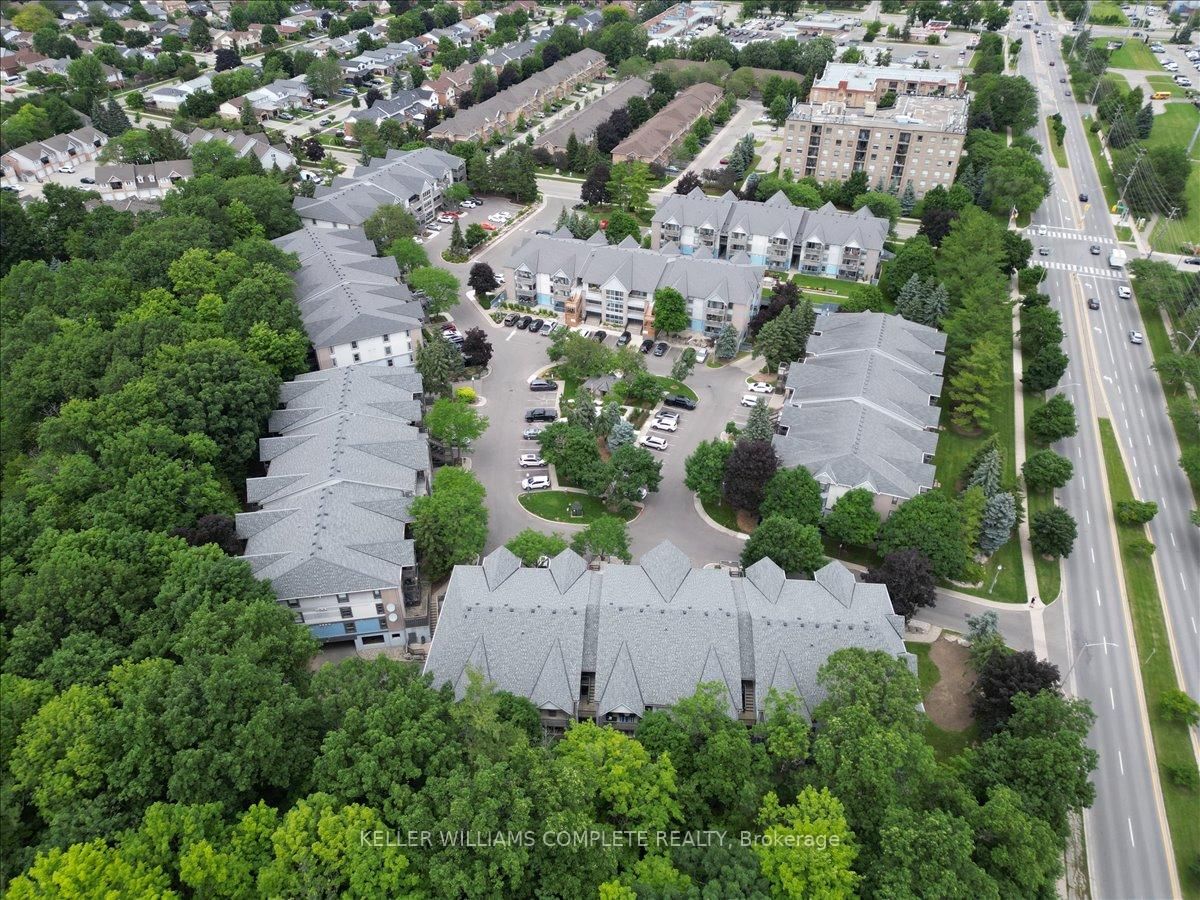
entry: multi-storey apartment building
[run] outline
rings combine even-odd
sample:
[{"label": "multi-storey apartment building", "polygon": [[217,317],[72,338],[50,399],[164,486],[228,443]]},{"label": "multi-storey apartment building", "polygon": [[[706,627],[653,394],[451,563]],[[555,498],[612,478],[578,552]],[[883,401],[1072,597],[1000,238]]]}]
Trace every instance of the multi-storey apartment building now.
[{"label": "multi-storey apartment building", "polygon": [[303,223],[326,228],[350,228],[360,226],[382,204],[401,204],[421,222],[431,221],[441,206],[445,189],[455,181],[465,178],[467,168],[463,159],[433,148],[422,148],[411,151],[390,150],[383,159],[372,159],[368,165],[358,167],[353,176],[336,178],[331,186],[317,186],[313,198],[294,197],[293,206]]},{"label": "multi-storey apartment building", "polygon": [[893,315],[867,312],[821,315],[807,345],[806,359],[791,363],[774,445],[783,466],[805,466],[821,485],[826,509],[851,488],[863,487],[876,494],[875,508],[885,518],[903,500],[935,487],[933,459],[937,447],[946,336],[937,330]]},{"label": "multi-storey apartment building", "polygon": [[785,146],[780,158],[780,171],[789,170],[797,177],[813,177],[820,181],[845,181],[856,171],[866,172],[870,185],[902,190],[911,184],[918,198],[937,185],[950,188],[961,156],[967,129],[968,100],[964,97],[901,97],[893,108],[881,109],[871,100],[860,110],[839,102],[796,104],[785,125]]},{"label": "multi-storey apartment building", "polygon": [[700,83],[691,86],[680,93],[658,112],[622,141],[612,150],[613,163],[632,161],[664,164],[669,161],[673,150],[684,138],[697,119],[713,111],[724,95],[721,89],[709,83]]},{"label": "multi-storey apartment building", "polygon": [[719,260],[702,255],[684,256],[676,249],[657,251],[642,248],[631,238],[611,247],[600,232],[587,241],[575,240],[564,230],[553,236],[534,236],[513,252],[506,265],[512,299],[518,303],[540,306],[563,313],[569,324],[591,319],[613,329],[653,333],[653,299],[656,290],[668,287],[678,290],[687,302],[691,332],[713,338],[730,324],[743,336],[761,298],[763,267],[751,265],[748,257]]},{"label": "multi-storey apartment building", "polygon": [[829,62],[813,85],[809,97],[811,103],[841,102],[852,108],[863,108],[870,102],[878,103],[889,91],[898,97],[911,96],[961,97],[966,95],[966,84],[961,70],[933,69],[921,69],[899,66],[867,66],[859,64]]},{"label": "multi-storey apartment building", "polygon": [[419,341],[424,314],[421,304],[413,299],[408,287],[401,282],[399,269],[394,258],[374,256],[375,248],[360,228],[331,230],[310,226],[273,240],[278,248],[298,255],[301,265],[295,275],[297,303],[320,369],[368,364],[391,367],[411,365]]},{"label": "multi-storey apartment building", "polygon": [[458,112],[454,117],[443,121],[430,131],[430,139],[454,142],[483,140],[516,124],[522,116],[529,117],[540,111],[545,103],[562,98],[578,86],[603,74],[607,65],[604,55],[592,49],[585,49],[561,60],[544,70],[480,103]]},{"label": "multi-storey apartment building", "polygon": [[562,551],[545,568],[526,568],[504,547],[497,548],[478,565],[456,565],[446,592],[424,670],[438,686],[449,683],[461,697],[472,669],[499,688],[530,699],[539,710],[546,733],[560,736],[571,722],[591,720],[631,733],[648,711],[669,707],[692,695],[700,683],[718,682],[725,712],[749,726],[761,720],[769,691],[794,694],[810,716],[826,695],[816,676],[831,653],[844,648],[878,650],[903,659],[915,673],[915,658],[904,651],[904,618],[895,614],[885,585],[860,583],[842,563],[830,562],[809,580],[790,579],[770,558],[758,561],[738,577],[724,571],[695,568],[682,552],[666,541],[632,564],[591,569],[573,550]]},{"label": "multi-storey apartment building", "polygon": [[651,224],[651,247],[655,250],[676,247],[682,254],[710,253],[725,260],[746,253],[751,264],[855,281],[874,281],[878,276],[881,256],[888,231],[888,220],[874,216],[866,206],[853,213],[840,212],[829,203],[817,210],[794,206],[781,191],[766,202],[739,200],[731,192],[721,197],[710,197],[697,188],[687,195],[669,195],[655,212]]},{"label": "multi-storey apartment building", "polygon": [[247,542],[244,558],[258,578],[269,581],[277,597],[322,642],[351,642],[358,646],[424,644],[429,638],[428,614],[421,597],[409,509],[414,498],[428,493],[431,469],[428,442],[420,427],[422,389],[420,376],[411,370],[359,366],[305,374],[280,388],[281,408],[270,416],[267,436],[260,441],[260,458],[267,466],[267,476],[247,480],[247,499],[252,509],[237,516],[237,534]]}]

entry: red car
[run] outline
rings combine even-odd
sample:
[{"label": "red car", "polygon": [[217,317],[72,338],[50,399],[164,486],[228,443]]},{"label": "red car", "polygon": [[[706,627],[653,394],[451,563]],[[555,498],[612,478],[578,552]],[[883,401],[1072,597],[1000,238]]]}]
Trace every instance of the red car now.
[{"label": "red car", "polygon": [[729,162],[728,158],[724,158],[720,160],[720,164],[723,165],[728,165]]},{"label": "red car", "polygon": [[497,226],[487,222],[481,223],[482,229],[486,231],[495,231]]}]

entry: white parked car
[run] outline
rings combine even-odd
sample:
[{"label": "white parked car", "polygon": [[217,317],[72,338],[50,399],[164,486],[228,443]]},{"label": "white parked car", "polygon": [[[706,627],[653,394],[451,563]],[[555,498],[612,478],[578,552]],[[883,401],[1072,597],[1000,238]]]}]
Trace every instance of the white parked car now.
[{"label": "white parked car", "polygon": [[426,227],[428,232],[439,233],[442,229],[441,225],[436,222],[431,222]]},{"label": "white parked car", "polygon": [[507,224],[508,218],[498,213],[494,213],[488,217],[488,221],[494,224],[502,225]]},{"label": "white parked car", "polygon": [[67,164],[56,168],[58,173],[68,174],[72,174],[76,172],[76,169],[73,164]]},{"label": "white parked car", "polygon": [[652,425],[652,429],[669,432],[675,432],[678,427],[678,422],[674,420],[658,418],[653,421]]},{"label": "white parked car", "polygon": [[755,382],[750,384],[748,389],[753,393],[762,394],[771,394],[775,391],[773,385],[765,382]]},{"label": "white parked car", "polygon": [[747,407],[752,408],[763,401],[760,397],[754,394],[746,394],[741,397],[740,404],[743,407]]},{"label": "white parked car", "polygon": [[527,453],[521,455],[520,460],[521,467],[544,467],[546,464],[544,459],[538,453]]},{"label": "white parked car", "polygon": [[666,450],[668,446],[668,442],[664,439],[655,435],[648,435],[641,441],[641,445],[649,449],[662,451]]},{"label": "white parked car", "polygon": [[437,222],[444,224],[452,224],[456,221],[455,218],[445,214],[442,214],[437,217]]},{"label": "white parked car", "polygon": [[505,211],[500,211],[494,214],[505,220],[510,220],[513,218],[513,214]]},{"label": "white parked car", "polygon": [[522,482],[522,489],[526,491],[531,491],[545,489],[549,489],[551,485],[549,476],[541,475],[526,477]]},{"label": "white parked car", "polygon": [[480,205],[473,201],[469,200],[465,200],[459,205],[465,209],[473,209]]}]

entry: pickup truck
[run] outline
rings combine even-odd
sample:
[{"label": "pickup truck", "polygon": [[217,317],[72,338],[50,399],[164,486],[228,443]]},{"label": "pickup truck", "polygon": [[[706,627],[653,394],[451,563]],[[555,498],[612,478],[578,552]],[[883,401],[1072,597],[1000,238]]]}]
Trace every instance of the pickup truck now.
[{"label": "pickup truck", "polygon": [[1127,259],[1126,252],[1120,248],[1115,248],[1109,253],[1108,264],[1111,268],[1120,269],[1124,269]]}]

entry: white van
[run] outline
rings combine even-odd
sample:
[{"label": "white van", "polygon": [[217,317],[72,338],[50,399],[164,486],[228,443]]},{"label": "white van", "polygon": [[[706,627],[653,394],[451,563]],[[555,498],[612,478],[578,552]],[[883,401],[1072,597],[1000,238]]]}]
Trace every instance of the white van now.
[{"label": "white van", "polygon": [[14,85],[18,83],[22,80],[22,76],[18,74],[12,74],[4,77],[4,83],[7,85]]},{"label": "white van", "polygon": [[742,407],[754,408],[762,399],[761,397],[755,394],[744,394],[739,402]]}]

